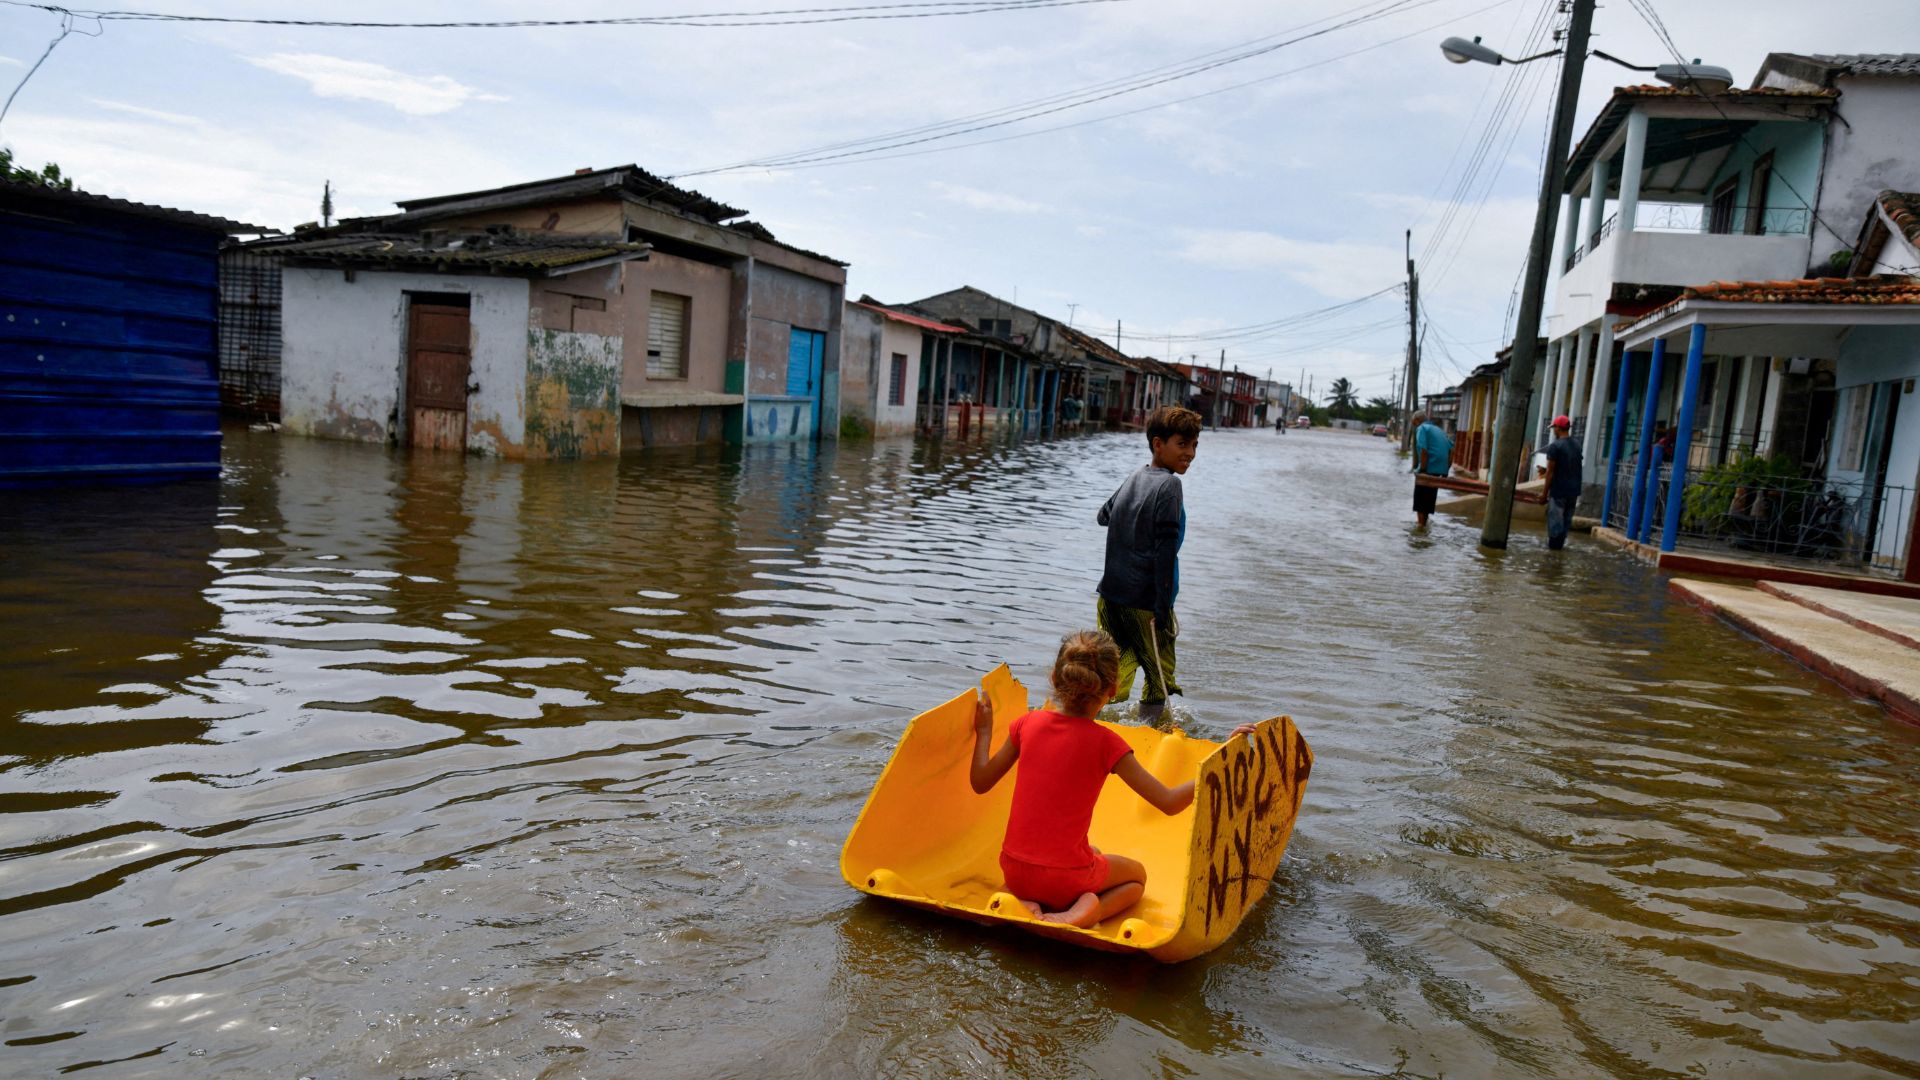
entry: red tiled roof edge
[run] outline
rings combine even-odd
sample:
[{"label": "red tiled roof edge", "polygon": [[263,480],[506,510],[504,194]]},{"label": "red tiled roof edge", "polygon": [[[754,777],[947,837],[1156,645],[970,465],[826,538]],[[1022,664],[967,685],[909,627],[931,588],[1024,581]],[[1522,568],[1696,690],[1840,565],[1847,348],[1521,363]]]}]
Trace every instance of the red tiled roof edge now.
[{"label": "red tiled roof edge", "polygon": [[1830,303],[1851,304],[1920,304],[1920,281],[1881,277],[1866,279],[1799,279],[1768,281],[1715,282],[1686,289],[1680,299],[1695,299],[1728,302]]},{"label": "red tiled roof edge", "polygon": [[1877,201],[1886,215],[1911,246],[1920,247],[1920,193],[1898,191],[1889,189],[1880,193]]},{"label": "red tiled roof edge", "polygon": [[963,333],[968,332],[964,327],[949,325],[936,320],[896,310],[882,305],[856,301],[850,301],[855,305],[875,312],[889,319],[944,333]]}]

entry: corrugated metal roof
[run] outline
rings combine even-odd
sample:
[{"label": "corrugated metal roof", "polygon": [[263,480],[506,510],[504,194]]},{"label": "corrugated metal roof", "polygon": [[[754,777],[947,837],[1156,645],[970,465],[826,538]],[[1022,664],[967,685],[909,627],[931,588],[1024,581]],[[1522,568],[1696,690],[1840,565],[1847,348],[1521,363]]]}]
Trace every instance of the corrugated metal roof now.
[{"label": "corrugated metal roof", "polygon": [[1807,58],[1851,74],[1871,76],[1920,76],[1920,53],[1901,53],[1897,54],[1812,54]]},{"label": "corrugated metal roof", "polygon": [[621,241],[612,237],[573,237],[508,233],[473,233],[447,237],[419,234],[356,233],[305,239],[272,240],[249,246],[257,250],[301,263],[375,268],[382,267],[427,268],[482,273],[553,276],[642,257],[651,249],[647,244]]},{"label": "corrugated metal roof", "polygon": [[729,206],[696,192],[678,187],[633,164],[594,170],[585,170],[564,176],[525,182],[490,189],[396,201],[395,205],[410,213],[446,208],[450,204],[485,201],[497,204],[503,202],[542,202],[570,196],[581,197],[602,192],[617,191],[671,206],[715,224],[746,215],[746,210]]},{"label": "corrugated metal roof", "polygon": [[98,209],[223,234],[264,234],[274,230],[210,215],[90,193],[81,190],[53,188],[39,183],[0,179],[0,206],[14,207],[29,203]]}]

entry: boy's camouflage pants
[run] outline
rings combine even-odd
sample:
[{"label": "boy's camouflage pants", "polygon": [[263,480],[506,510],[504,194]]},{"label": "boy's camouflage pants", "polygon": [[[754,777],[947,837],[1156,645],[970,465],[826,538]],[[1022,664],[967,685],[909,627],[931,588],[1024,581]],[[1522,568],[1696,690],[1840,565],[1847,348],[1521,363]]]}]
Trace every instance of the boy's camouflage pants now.
[{"label": "boy's camouflage pants", "polygon": [[1170,694],[1182,692],[1175,679],[1177,619],[1168,620],[1173,625],[1157,626],[1152,612],[1112,603],[1100,596],[1097,600],[1097,627],[1115,640],[1120,652],[1119,689],[1114,701],[1119,702],[1129,700],[1136,670],[1146,674],[1141,696],[1142,703],[1164,701]]}]

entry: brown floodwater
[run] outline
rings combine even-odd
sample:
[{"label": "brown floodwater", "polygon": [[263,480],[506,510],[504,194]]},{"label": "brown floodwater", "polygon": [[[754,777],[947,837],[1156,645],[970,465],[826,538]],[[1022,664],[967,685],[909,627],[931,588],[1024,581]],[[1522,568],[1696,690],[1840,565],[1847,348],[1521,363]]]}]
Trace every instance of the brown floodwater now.
[{"label": "brown floodwater", "polygon": [[1001,446],[890,443],[646,453],[616,461],[519,465],[233,431],[217,485],[0,496],[0,1073],[24,1075],[408,1077],[1920,1076],[1920,733],[1670,597],[1659,575],[1587,542],[1551,555],[1533,532],[1490,554],[1454,519],[1414,535],[1404,468],[1380,439],[1328,433],[1208,433],[1186,485],[1190,527],[1182,564],[1181,721],[1201,734],[1286,711],[1318,754],[1299,824],[1272,891],[1226,947],[1178,967],[1090,953],[862,899],[838,878],[837,850],[905,722],[1003,660],[1037,688],[1059,634],[1089,624],[1103,541],[1093,511],[1146,451],[1137,435]]}]

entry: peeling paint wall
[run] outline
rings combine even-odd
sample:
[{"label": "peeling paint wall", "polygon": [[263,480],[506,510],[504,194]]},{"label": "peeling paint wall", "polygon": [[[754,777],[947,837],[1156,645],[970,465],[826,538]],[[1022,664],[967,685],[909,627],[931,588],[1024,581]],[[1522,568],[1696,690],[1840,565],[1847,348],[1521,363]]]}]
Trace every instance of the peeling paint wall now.
[{"label": "peeling paint wall", "polygon": [[574,458],[619,454],[621,445],[620,408],[619,402],[622,337],[587,333],[535,328],[529,330],[526,365],[525,457]]},{"label": "peeling paint wall", "polygon": [[810,439],[814,436],[812,416],[812,398],[802,398],[757,396],[751,399],[745,408],[745,443],[763,443]]},{"label": "peeling paint wall", "polygon": [[429,227],[456,229],[483,229],[491,225],[508,225],[527,233],[550,232],[563,235],[602,235],[625,236],[624,202],[616,197],[572,201],[557,201],[547,205],[497,208],[469,213],[433,221]]},{"label": "peeling paint wall", "polygon": [[471,349],[466,444],[468,451],[511,457],[524,456],[529,283],[519,279],[439,274],[356,271],[350,281],[342,270],[286,267],[282,279],[282,422],[287,431],[303,435],[377,442],[401,439],[409,293],[458,293],[470,296]]}]

